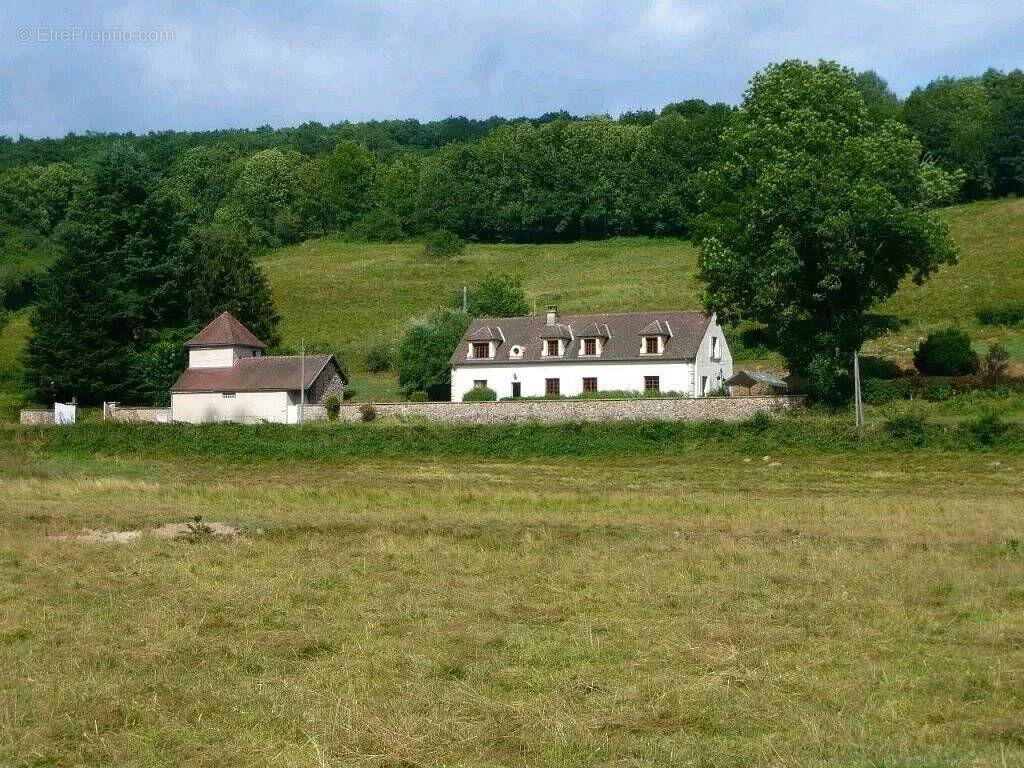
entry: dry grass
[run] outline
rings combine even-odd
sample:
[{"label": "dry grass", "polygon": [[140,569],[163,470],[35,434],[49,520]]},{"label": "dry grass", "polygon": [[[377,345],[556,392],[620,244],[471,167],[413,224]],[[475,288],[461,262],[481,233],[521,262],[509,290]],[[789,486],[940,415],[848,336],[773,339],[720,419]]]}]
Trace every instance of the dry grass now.
[{"label": "dry grass", "polygon": [[[1019,456],[926,454],[812,458],[695,459],[687,463],[644,457],[621,460],[523,463],[375,461],[218,467],[41,454],[23,448],[0,463],[0,765],[369,765],[999,766],[1024,764],[1024,461]],[[196,514],[265,532],[229,543],[143,540],[117,545],[52,540],[51,535],[91,528],[129,529],[188,519]]]}]

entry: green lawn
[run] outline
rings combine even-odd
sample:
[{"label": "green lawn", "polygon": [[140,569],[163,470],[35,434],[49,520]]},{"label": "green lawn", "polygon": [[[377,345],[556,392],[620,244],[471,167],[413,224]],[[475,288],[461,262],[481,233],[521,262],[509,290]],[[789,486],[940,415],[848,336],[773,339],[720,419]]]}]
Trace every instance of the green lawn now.
[{"label": "green lawn", "polygon": [[[490,459],[332,459],[227,462],[67,447],[30,437],[4,443],[0,458],[0,764],[7,766],[429,766],[753,766],[961,768],[1024,765],[1024,461],[1019,453],[948,454],[929,450],[760,456],[697,451],[685,458],[658,455],[508,462]],[[141,539],[125,545],[60,539],[90,529],[138,530],[195,516],[236,525],[245,535],[235,542]]]}]

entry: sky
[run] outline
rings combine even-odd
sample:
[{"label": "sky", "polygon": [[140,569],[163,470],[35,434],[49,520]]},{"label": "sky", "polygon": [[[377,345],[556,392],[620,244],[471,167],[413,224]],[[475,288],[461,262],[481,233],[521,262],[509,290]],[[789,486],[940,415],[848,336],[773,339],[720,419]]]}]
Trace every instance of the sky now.
[{"label": "sky", "polygon": [[901,97],[938,76],[979,74],[987,68],[1011,69],[1024,66],[1024,2],[921,0],[797,0],[789,2],[650,0],[525,0],[516,3],[499,0],[343,0],[331,3],[290,0],[239,3],[142,0],[129,3],[40,0],[5,0],[0,10],[0,135],[41,137],[96,131],[198,130],[414,117],[425,121],[459,114],[472,117],[534,115],[564,109],[574,114],[617,114],[690,98],[739,103],[750,76],[770,62],[788,58],[833,59],[856,69],[875,69]]}]

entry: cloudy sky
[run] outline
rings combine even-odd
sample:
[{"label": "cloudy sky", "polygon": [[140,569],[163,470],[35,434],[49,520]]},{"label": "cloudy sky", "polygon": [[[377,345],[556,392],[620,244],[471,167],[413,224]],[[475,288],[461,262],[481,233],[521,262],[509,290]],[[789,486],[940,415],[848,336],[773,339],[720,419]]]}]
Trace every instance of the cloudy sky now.
[{"label": "cloudy sky", "polygon": [[991,66],[1004,69],[1024,66],[1024,3],[997,1],[794,0],[787,2],[616,0],[507,0],[341,0],[332,3],[279,0],[228,3],[146,0],[129,3],[40,0],[6,0],[0,10],[0,135],[55,136],[70,132],[248,127],[412,116],[426,121],[460,113],[471,116],[538,114],[563,108],[577,114],[621,112],[693,97],[737,103],[750,75],[769,62],[789,57],[832,58],[859,69],[875,68],[901,95],[941,74],[976,74]]}]

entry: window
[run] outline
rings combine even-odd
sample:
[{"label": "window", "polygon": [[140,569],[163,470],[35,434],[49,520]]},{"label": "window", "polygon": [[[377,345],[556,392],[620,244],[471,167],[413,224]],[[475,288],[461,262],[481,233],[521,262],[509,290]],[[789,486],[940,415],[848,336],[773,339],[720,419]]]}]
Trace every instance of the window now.
[{"label": "window", "polygon": [[660,391],[660,376],[644,376],[644,388],[645,392],[656,392]]},{"label": "window", "polygon": [[720,361],[721,357],[721,352],[720,348],[719,339],[717,336],[711,336],[711,351],[710,355],[712,361]]},{"label": "window", "polygon": [[477,389],[482,389],[487,387],[487,380],[474,380],[473,387]]},{"label": "window", "polygon": [[707,396],[709,392],[709,376],[701,376],[700,383],[700,390],[701,396]]},{"label": "window", "polygon": [[547,343],[547,355],[556,357],[559,356],[559,341],[556,339],[548,339],[546,343]]},{"label": "window", "polygon": [[475,358],[490,358],[490,344],[487,342],[475,342],[472,344],[473,356]]},{"label": "window", "polygon": [[596,356],[597,354],[597,340],[594,338],[585,338],[583,341],[583,355]]},{"label": "window", "polygon": [[598,390],[597,379],[596,377],[584,377],[582,380],[582,392],[595,392]]},{"label": "window", "polygon": [[547,378],[545,381],[545,395],[560,395],[560,379],[556,378]]},{"label": "window", "polygon": [[659,338],[655,336],[650,336],[645,338],[645,345],[644,350],[646,354],[659,354]]},{"label": "window", "polygon": [[236,394],[235,392],[223,392],[222,395],[223,398],[234,398]]}]

